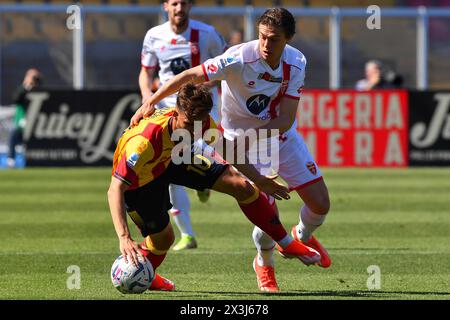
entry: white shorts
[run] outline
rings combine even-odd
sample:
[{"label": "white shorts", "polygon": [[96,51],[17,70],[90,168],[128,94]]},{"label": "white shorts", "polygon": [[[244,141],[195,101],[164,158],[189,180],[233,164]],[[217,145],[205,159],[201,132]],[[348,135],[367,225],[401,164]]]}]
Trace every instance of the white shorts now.
[{"label": "white shorts", "polygon": [[[249,160],[262,175],[271,175],[278,174],[282,179],[286,181],[290,190],[298,190],[323,179],[320,170],[309,151],[302,137],[296,130],[295,125],[279,137],[271,138],[268,144],[266,139],[258,143],[260,147],[256,148],[256,144],[249,149],[248,156]],[[276,152],[278,149],[278,155]]]}]

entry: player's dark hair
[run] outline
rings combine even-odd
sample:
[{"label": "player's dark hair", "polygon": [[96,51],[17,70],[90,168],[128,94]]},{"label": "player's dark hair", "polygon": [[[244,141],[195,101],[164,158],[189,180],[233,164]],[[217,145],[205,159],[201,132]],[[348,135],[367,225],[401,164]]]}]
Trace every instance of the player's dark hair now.
[{"label": "player's dark hair", "polygon": [[280,28],[284,31],[285,37],[288,39],[292,38],[295,33],[296,27],[296,23],[294,18],[292,14],[287,10],[283,8],[268,8],[263,14],[257,21],[257,26],[262,25],[273,27]]},{"label": "player's dark hair", "polygon": [[191,82],[189,82],[181,87],[178,93],[177,98],[177,106],[180,110],[184,112],[189,119],[196,120],[201,120],[205,119],[210,112],[213,105],[213,101],[209,89],[204,85],[197,85]]}]

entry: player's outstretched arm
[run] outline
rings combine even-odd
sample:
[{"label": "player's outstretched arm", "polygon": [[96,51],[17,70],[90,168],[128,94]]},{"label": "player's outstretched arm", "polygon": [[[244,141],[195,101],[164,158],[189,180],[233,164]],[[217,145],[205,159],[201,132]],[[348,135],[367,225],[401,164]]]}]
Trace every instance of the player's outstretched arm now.
[{"label": "player's outstretched arm", "polygon": [[[203,152],[211,154],[217,151],[217,152],[223,159],[232,164],[236,169],[250,180],[262,191],[266,194],[272,196],[278,200],[286,199],[286,200],[290,199],[289,193],[289,189],[275,180],[277,176],[269,177],[260,174],[256,168],[251,164],[244,151],[243,158],[241,160],[242,153],[239,147],[239,140],[230,141],[225,139],[221,136],[219,140],[215,142],[214,152],[206,151],[208,149],[203,149]],[[232,152],[227,151],[228,148],[233,148]],[[215,156],[217,160],[217,155]]]},{"label": "player's outstretched arm", "polygon": [[137,125],[137,124],[141,118],[146,117],[150,115],[154,112],[154,106],[159,102],[165,98],[179,91],[181,86],[189,82],[193,82],[197,84],[205,82],[206,80],[204,73],[202,69],[202,64],[193,68],[184,71],[166,82],[163,86],[158,89],[156,93],[146,100],[133,116],[130,122],[130,125]]},{"label": "player's outstretched arm", "polygon": [[274,180],[278,177],[276,175],[268,177],[260,174],[254,166],[250,164],[234,164],[237,170],[243,174],[248,178],[263,192],[267,195],[271,196],[278,200],[286,199],[286,200],[290,199],[289,193],[289,189],[285,186]]},{"label": "player's outstretched arm", "polygon": [[128,263],[128,257],[138,267],[138,255],[141,255],[138,245],[132,240],[126,219],[124,203],[124,192],[128,189],[128,185],[115,177],[112,177],[111,183],[108,192],[108,200],[110,211],[117,236],[118,236],[120,243],[120,251],[126,262]]}]

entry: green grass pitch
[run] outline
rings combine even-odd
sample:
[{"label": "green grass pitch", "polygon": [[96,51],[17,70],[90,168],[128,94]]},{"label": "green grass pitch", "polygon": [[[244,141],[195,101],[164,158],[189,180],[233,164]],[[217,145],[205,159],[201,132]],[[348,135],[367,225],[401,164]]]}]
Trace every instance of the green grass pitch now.
[{"label": "green grass pitch", "polygon": [[[110,269],[113,261],[119,254],[118,243],[108,209],[106,194],[109,183],[110,168],[90,169],[29,169],[22,170],[0,170],[0,299],[200,299],[253,300],[276,299],[450,299],[450,168],[424,169],[327,169],[323,171],[331,196],[332,208],[326,222],[317,232],[318,237],[328,249],[333,261],[331,268],[307,267],[296,260],[285,260],[276,254],[277,278],[282,291],[278,294],[267,295],[258,292],[251,264],[255,253],[251,237],[252,225],[241,212],[232,198],[214,192],[208,204],[199,203],[194,191],[189,191],[192,203],[192,219],[199,243],[199,249],[180,252],[170,252],[158,272],[174,281],[179,289],[175,292],[147,292],[141,295],[123,295],[111,286]],[[282,221],[288,229],[297,222],[300,202],[294,195],[291,200],[279,203]],[[67,283],[72,274],[66,271],[73,265],[80,267],[81,284],[79,289],[68,289]],[[367,284],[374,276],[368,272],[368,266],[379,266],[381,281],[379,289],[369,290]],[[130,224],[136,240],[142,240],[136,228]]]}]

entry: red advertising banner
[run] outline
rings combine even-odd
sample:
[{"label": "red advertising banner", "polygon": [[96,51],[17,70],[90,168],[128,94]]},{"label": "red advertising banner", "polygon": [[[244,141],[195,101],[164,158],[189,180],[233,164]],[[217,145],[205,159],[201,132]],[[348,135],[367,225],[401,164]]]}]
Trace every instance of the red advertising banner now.
[{"label": "red advertising banner", "polygon": [[403,90],[386,90],[363,92],[351,90],[332,91],[328,90],[304,90],[302,96],[297,116],[298,130],[302,135],[317,163],[321,166],[344,167],[404,167],[408,165],[408,92]]}]

